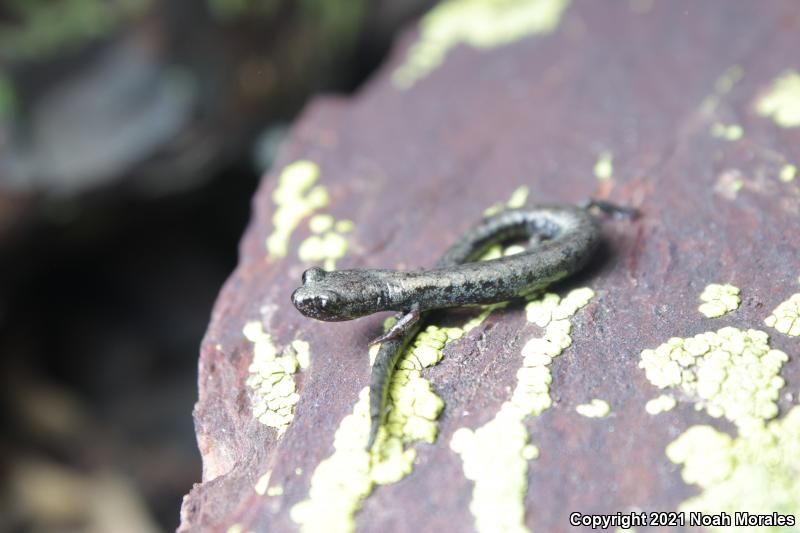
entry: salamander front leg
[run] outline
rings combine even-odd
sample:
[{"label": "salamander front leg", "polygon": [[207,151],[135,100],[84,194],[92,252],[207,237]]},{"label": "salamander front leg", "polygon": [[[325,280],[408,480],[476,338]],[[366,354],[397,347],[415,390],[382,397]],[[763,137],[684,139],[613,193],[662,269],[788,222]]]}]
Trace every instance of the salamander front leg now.
[{"label": "salamander front leg", "polygon": [[400,315],[396,323],[385,333],[369,343],[370,346],[376,344],[392,339],[398,338],[402,335],[418,321],[421,315],[419,305],[414,303],[411,308],[407,313]]}]

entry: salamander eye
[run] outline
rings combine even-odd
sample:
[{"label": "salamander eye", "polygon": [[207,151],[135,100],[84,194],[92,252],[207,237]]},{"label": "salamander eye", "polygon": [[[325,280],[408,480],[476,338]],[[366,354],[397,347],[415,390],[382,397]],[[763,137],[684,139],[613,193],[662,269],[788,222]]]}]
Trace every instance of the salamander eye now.
[{"label": "salamander eye", "polygon": [[317,307],[324,310],[334,306],[338,300],[337,294],[331,291],[326,291],[314,296],[314,300]]},{"label": "salamander eye", "polygon": [[310,282],[315,282],[319,281],[323,279],[326,273],[322,268],[318,267],[313,267],[308,269],[303,273],[302,278],[302,282],[304,285]]}]

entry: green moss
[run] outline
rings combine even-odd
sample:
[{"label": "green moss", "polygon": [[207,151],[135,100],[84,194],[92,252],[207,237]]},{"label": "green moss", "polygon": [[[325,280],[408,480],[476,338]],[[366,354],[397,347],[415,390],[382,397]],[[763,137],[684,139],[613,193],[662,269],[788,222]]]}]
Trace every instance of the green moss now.
[{"label": "green moss", "polygon": [[0,121],[4,121],[12,119],[16,115],[17,109],[17,103],[16,94],[11,79],[0,70]]},{"label": "green moss", "polygon": [[764,321],[767,326],[774,328],[780,332],[790,336],[800,336],[800,293],[795,293],[790,298],[785,301],[780,303]]},{"label": "green moss", "polygon": [[250,17],[254,16],[264,18],[272,16],[280,5],[280,0],[206,0],[207,5],[212,17],[220,21],[231,21],[245,16]]},{"label": "green moss", "polygon": [[363,21],[367,5],[364,0],[299,0],[298,4],[303,10],[306,18],[315,22],[324,36],[326,41],[336,46],[351,46],[358,35],[358,31]]},{"label": "green moss", "polygon": [[42,60],[83,45],[95,39],[104,37],[124,23],[141,16],[151,5],[151,0],[123,0],[112,2],[97,0],[8,0],[4,7],[9,20],[16,21],[12,24],[0,24],[0,57],[13,61]]},{"label": "green moss", "polygon": [[786,128],[796,127],[800,126],[800,73],[793,70],[788,70],[775,79],[770,89],[757,103],[756,109],[759,114],[766,117],[771,117],[777,125]]},{"label": "green moss", "polygon": [[405,90],[437,68],[453,48],[460,44],[467,44],[479,49],[486,49],[504,45],[533,34],[545,34],[554,31],[568,5],[569,0],[449,0],[439,4],[426,14],[420,24],[420,39],[409,49],[407,60],[393,74],[392,81],[397,87]]}]

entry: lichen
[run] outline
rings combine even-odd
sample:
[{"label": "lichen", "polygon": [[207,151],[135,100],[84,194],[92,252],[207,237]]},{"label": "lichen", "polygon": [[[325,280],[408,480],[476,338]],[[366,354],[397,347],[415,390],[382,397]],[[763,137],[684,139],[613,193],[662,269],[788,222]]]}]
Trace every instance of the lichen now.
[{"label": "lichen", "polygon": [[694,399],[697,408],[706,410],[709,415],[716,418],[723,417],[735,424],[740,432],[747,432],[758,426],[762,421],[775,417],[778,413],[777,399],[784,382],[778,373],[789,357],[780,350],[770,349],[766,332],[751,329],[744,331],[731,327],[726,327],[714,332],[706,332],[687,338],[673,337],[656,348],[642,351],[639,367],[644,369],[648,380],[654,385],[662,389],[671,387],[679,389],[689,398]]},{"label": "lichen", "polygon": [[604,181],[610,179],[613,175],[613,157],[610,151],[603,151],[600,155],[593,168],[593,173],[598,180]]},{"label": "lichen", "polygon": [[671,410],[677,405],[677,402],[673,396],[667,395],[661,395],[656,398],[649,400],[645,405],[645,410],[648,414],[655,415]]},{"label": "lichen", "polygon": [[[679,508],[685,512],[726,513],[747,512],[758,514],[776,513],[800,516],[800,407],[795,406],[781,419],[770,422],[735,438],[706,425],[692,426],[666,447],[666,454],[671,461],[682,466],[682,478],[688,484],[694,484],[703,490],[700,494],[683,502]],[[796,528],[766,527],[738,528],[744,531],[765,532],[794,531]],[[722,527],[709,527],[708,531],[717,532],[729,531]]]},{"label": "lichen", "polygon": [[711,125],[710,132],[713,137],[722,139],[728,141],[735,141],[740,140],[743,136],[743,129],[739,124],[726,125],[718,121],[716,121]]},{"label": "lichen", "polygon": [[[713,417],[724,417],[735,425],[738,435],[732,436],[707,425],[693,425],[666,447],[666,455],[673,463],[682,465],[681,475],[685,483],[699,485],[700,494],[683,502],[678,508],[683,512],[728,513],[746,512],[769,515],[773,513],[798,515],[800,508],[800,407],[794,407],[783,419],[773,420],[778,414],[777,400],[785,383],[779,372],[788,358],[784,352],[770,348],[769,337],[765,332],[751,329],[744,331],[730,326],[715,332],[702,333],[689,338],[672,338],[654,350],[643,350],[639,366],[645,369],[648,380],[659,388],[674,387]],[[662,405],[674,405],[674,399],[663,400],[664,396],[648,402],[646,409],[652,414],[662,411]],[[787,529],[768,526],[739,528],[752,532],[783,531]],[[727,527],[711,525],[709,531],[728,531]]]},{"label": "lichen", "polygon": [[301,350],[308,352],[307,342],[296,340],[279,355],[270,335],[265,332],[259,321],[246,323],[242,333],[253,345],[253,360],[248,369],[249,375],[245,383],[252,391],[252,414],[260,423],[277,429],[279,435],[283,434],[293,419],[295,406],[300,397],[296,390],[294,377],[299,365],[297,353]]},{"label": "lichen", "polygon": [[790,164],[786,164],[781,167],[779,174],[779,180],[784,183],[787,183],[793,181],[797,175],[797,169],[796,165]]},{"label": "lichen", "polygon": [[739,288],[729,284],[722,285],[718,284],[708,284],[700,296],[700,299],[704,302],[697,308],[701,313],[710,318],[714,318],[719,317],[731,311],[738,309],[741,302],[740,292]]},{"label": "lichen", "polygon": [[[512,192],[509,199],[506,203],[500,202],[495,203],[484,211],[484,216],[487,217],[492,216],[501,212],[506,208],[512,209],[524,206],[527,200],[529,193],[529,188],[526,186],[520,186]],[[502,248],[499,245],[495,248],[499,251],[502,252]],[[498,253],[498,258],[502,253]]]},{"label": "lichen", "polygon": [[348,242],[343,234],[352,230],[354,226],[353,221],[343,220],[336,221],[331,215],[322,214],[313,216],[308,223],[312,234],[301,243],[298,251],[298,255],[301,261],[312,262],[323,262],[323,269],[330,271],[335,269],[337,260],[343,258],[348,248]]},{"label": "lichen", "polygon": [[276,208],[272,219],[274,228],[272,233],[267,237],[266,244],[269,259],[278,259],[286,256],[288,251],[288,243],[291,235],[303,219],[309,216],[316,210],[327,205],[329,201],[329,197],[326,187],[319,185],[315,186],[320,174],[320,170],[317,164],[311,161],[299,160],[286,166],[281,173],[278,184],[272,195]]},{"label": "lichen", "polygon": [[271,475],[271,470],[269,470],[259,478],[255,484],[254,489],[256,493],[262,496],[266,494],[268,488]]},{"label": "lichen", "polygon": [[548,390],[552,379],[549,368],[550,362],[572,343],[569,319],[594,296],[593,290],[587,288],[572,290],[563,300],[556,294],[549,293],[527,304],[526,311],[527,319],[545,329],[544,336],[531,338],[522,349],[523,365],[517,372],[517,384],[510,400],[505,402],[492,420],[475,430],[460,427],[453,435],[450,446],[461,457],[465,476],[475,482],[470,509],[475,519],[475,527],[478,532],[528,532],[524,522],[524,496],[527,489],[527,461],[538,457],[538,448],[528,443],[529,436],[523,422],[526,416],[537,416],[553,404]]},{"label": "lichen", "polygon": [[584,404],[580,404],[576,406],[576,412],[583,416],[591,418],[602,418],[608,416],[611,411],[610,405],[602,399],[593,399],[590,403]]},{"label": "lichen", "polygon": [[796,127],[800,126],[800,73],[793,70],[788,70],[774,80],[771,89],[757,101],[756,109],[759,114],[766,117],[771,117],[777,125],[786,128]]},{"label": "lichen", "polygon": [[735,84],[741,80],[744,74],[743,68],[739,65],[734,65],[730,67],[716,80],[713,92],[707,97],[703,101],[701,105],[701,112],[707,115],[712,115],[716,110],[723,97],[729,93]]},{"label": "lichen", "polygon": [[[390,409],[385,423],[380,427],[375,445],[369,453],[365,449],[370,427],[369,410],[369,388],[362,390],[351,414],[343,419],[334,437],[334,453],[319,464],[312,475],[309,498],[298,503],[291,509],[291,516],[303,532],[351,532],[355,529],[354,515],[375,485],[395,483],[411,473],[417,452],[408,445],[418,442],[434,443],[437,433],[436,421],[444,405],[440,397],[434,393],[428,380],[422,377],[421,369],[436,365],[442,358],[442,351],[448,343],[463,337],[468,328],[475,328],[498,305],[494,305],[466,323],[464,327],[441,328],[434,325],[426,326],[400,358],[390,381],[388,402]],[[373,347],[371,354],[373,359],[377,347]],[[389,327],[392,321],[386,321],[385,328]]]},{"label": "lichen", "polygon": [[784,334],[791,336],[800,336],[800,293],[795,293],[788,299],[780,303],[764,321],[767,326],[775,329]]},{"label": "lichen", "polygon": [[449,52],[459,44],[467,44],[478,49],[486,49],[505,45],[530,35],[550,33],[556,29],[563,13],[569,4],[569,0],[448,0],[437,5],[424,16],[420,24],[420,36],[418,41],[410,47],[406,61],[393,72],[392,81],[395,86],[405,90],[440,66]]}]

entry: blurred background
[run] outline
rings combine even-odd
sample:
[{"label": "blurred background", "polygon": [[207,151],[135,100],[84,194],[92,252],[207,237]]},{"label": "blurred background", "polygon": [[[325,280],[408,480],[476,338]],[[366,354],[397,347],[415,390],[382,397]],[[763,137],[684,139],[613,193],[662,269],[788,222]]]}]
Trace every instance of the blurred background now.
[{"label": "blurred background", "polygon": [[316,92],[352,93],[380,63],[398,30],[429,7],[432,0],[72,0],[0,0],[0,415],[3,427],[0,437],[0,532],[156,532],[176,529],[181,498],[201,476],[191,414],[195,399],[198,348],[217,292],[237,261],[237,243],[249,218],[250,200],[261,174],[269,167],[294,116]]}]

